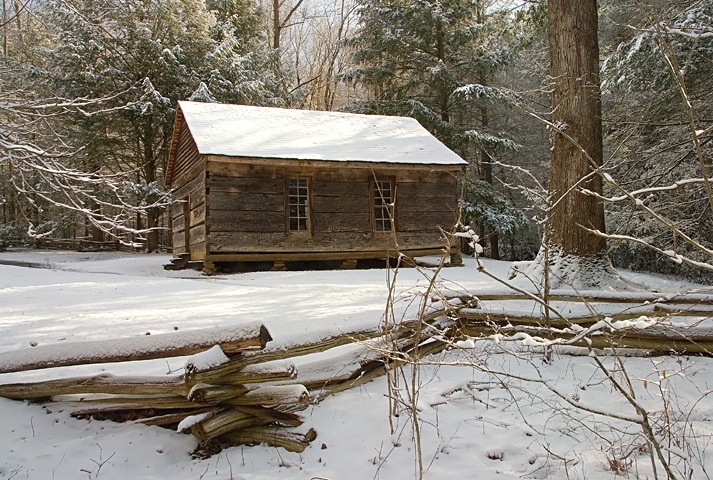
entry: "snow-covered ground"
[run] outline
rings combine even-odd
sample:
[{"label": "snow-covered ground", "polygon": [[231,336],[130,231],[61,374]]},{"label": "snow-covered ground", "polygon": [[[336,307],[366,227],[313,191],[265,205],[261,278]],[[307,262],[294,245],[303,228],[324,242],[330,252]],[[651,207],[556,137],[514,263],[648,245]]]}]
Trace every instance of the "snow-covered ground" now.
[{"label": "snow-covered ground", "polygon": [[[259,321],[265,324],[273,337],[270,348],[287,347],[293,343],[377,325],[383,316],[391,270],[271,272],[208,276],[192,271],[163,271],[166,255],[145,255],[14,250],[0,253],[0,308],[0,352],[28,350],[37,346],[165,333]],[[549,364],[542,361],[542,354],[520,349],[518,355],[500,353],[491,342],[482,341],[466,351],[448,351],[430,360],[443,365],[424,366],[420,373],[418,403],[424,478],[554,478],[558,479],[655,478],[650,457],[639,426],[625,421],[637,413],[603,376],[591,357],[557,354]],[[397,433],[390,432],[386,378],[380,378],[361,386],[332,396],[300,413],[319,436],[302,455],[267,446],[233,447],[202,461],[189,455],[198,443],[193,437],[157,427],[73,419],[61,405],[40,406],[0,398],[0,479],[243,479],[412,479],[417,466],[412,430],[406,410],[392,419]],[[706,357],[622,358],[630,384],[660,431],[653,432],[665,443],[663,452],[684,478],[689,466],[696,469],[691,478],[707,478],[713,463],[705,454],[713,432],[709,420],[713,415],[713,363]],[[118,374],[165,375],[181,368],[185,357],[114,365],[95,365],[0,375],[1,384],[107,372]],[[443,270],[443,288],[481,295],[503,292],[506,288],[477,272],[471,258],[464,267]],[[428,271],[405,269],[398,272],[397,314],[410,315],[415,293],[429,284]],[[701,287],[658,277],[626,273],[627,278],[662,296]],[[528,302],[485,302],[480,308],[517,313],[537,311]],[[509,269],[508,263],[486,261],[487,268],[503,278]],[[494,374],[494,370],[548,382],[540,384]],[[608,366],[618,366],[614,357],[600,358]],[[461,365],[471,360],[491,371]],[[587,307],[575,304],[563,307],[569,310]],[[656,474],[666,478],[659,462]]]}]

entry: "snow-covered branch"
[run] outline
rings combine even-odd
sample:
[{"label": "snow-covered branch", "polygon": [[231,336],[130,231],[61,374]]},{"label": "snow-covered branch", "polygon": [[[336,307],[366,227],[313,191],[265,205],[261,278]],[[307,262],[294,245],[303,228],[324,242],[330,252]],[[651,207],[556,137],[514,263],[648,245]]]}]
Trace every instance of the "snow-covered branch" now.
[{"label": "snow-covered branch", "polygon": [[[610,203],[615,203],[630,200],[634,197],[646,196],[657,193],[674,191],[683,187],[693,185],[700,185],[705,186],[706,180],[702,178],[691,178],[687,179],[681,179],[669,185],[654,187],[650,187],[634,190],[623,195],[608,197],[603,195],[599,195],[589,190],[583,190],[584,193],[597,196],[601,200]],[[612,185],[616,184],[614,180],[609,174],[604,174],[604,178]],[[635,198],[635,201],[637,205],[646,201]]]},{"label": "snow-covered branch", "polygon": [[[592,233],[608,239],[615,240],[626,241],[642,245],[664,257],[665,257],[678,264],[685,264],[702,270],[713,271],[713,265],[709,263],[695,260],[672,250],[663,250],[640,238],[625,235],[613,234],[606,234],[597,230],[588,230]],[[713,251],[694,241],[687,239],[689,243],[705,253],[713,257]]]},{"label": "snow-covered branch", "polygon": [[[90,157],[84,145],[75,145],[63,126],[63,122],[70,122],[70,116],[87,118],[132,108],[136,102],[123,103],[117,106],[115,102],[125,91],[98,98],[35,98],[33,89],[23,87],[21,80],[25,66],[6,60],[1,66],[6,75],[1,83],[9,82],[13,78],[19,79],[9,88],[0,90],[0,117],[3,121],[0,131],[0,165],[6,175],[5,187],[15,191],[13,210],[24,216],[30,235],[43,236],[62,224],[61,219],[69,214],[75,214],[83,218],[101,232],[127,243],[157,228],[133,228],[132,216],[145,214],[149,209],[162,210],[170,204],[170,195],[160,190],[156,184],[137,187],[131,179],[138,178],[137,167],[118,174],[111,173],[96,160]],[[11,221],[17,223],[21,219],[12,217]],[[50,222],[43,221],[49,215]],[[38,221],[44,226],[39,229]]]}]

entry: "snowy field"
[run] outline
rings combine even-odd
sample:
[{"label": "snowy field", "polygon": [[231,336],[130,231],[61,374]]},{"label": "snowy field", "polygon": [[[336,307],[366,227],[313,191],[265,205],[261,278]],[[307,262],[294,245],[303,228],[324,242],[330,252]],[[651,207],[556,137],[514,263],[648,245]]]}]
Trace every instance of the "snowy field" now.
[{"label": "snowy field", "polygon": [[[68,342],[120,338],[262,321],[275,339],[267,348],[279,348],[314,338],[377,326],[383,315],[392,272],[384,270],[269,272],[208,276],[192,271],[163,271],[169,256],[110,253],[74,253],[14,250],[0,255],[0,353]],[[572,479],[667,478],[659,461],[653,464],[639,425],[628,422],[637,412],[607,381],[589,356],[557,354],[546,364],[540,352],[518,348],[516,354],[502,353],[491,342],[477,341],[472,349],[446,352],[430,359],[435,365],[424,366],[420,372],[418,403],[424,478]],[[193,437],[157,427],[73,419],[60,405],[40,406],[0,398],[0,479],[229,479],[256,480],[267,479],[416,479],[416,449],[407,412],[392,419],[396,432],[390,432],[387,380],[380,378],[362,386],[332,396],[300,413],[319,436],[301,455],[266,446],[230,448],[208,459],[193,459],[190,454],[198,443]],[[639,404],[647,409],[664,454],[678,478],[709,478],[706,472],[713,472],[713,459],[706,456],[711,437],[713,363],[706,357],[622,358],[623,370],[612,356],[600,360],[618,372],[621,382],[629,382]],[[117,374],[176,375],[186,359],[176,358],[118,365],[97,365],[0,375],[1,384],[109,372]],[[476,271],[473,259],[466,259],[466,266],[443,270],[443,288],[480,295],[504,292],[503,286]],[[396,313],[409,316],[416,292],[428,285],[429,270],[406,269],[398,272]],[[662,278],[626,273],[626,277],[644,287],[639,294],[667,296],[692,289],[705,293],[711,289]],[[527,302],[481,304],[493,312],[536,313],[537,309]],[[510,268],[508,263],[485,261],[487,268],[502,278]],[[516,377],[543,380],[539,384]],[[571,311],[580,305],[561,305]],[[475,362],[480,369],[461,364]]]}]

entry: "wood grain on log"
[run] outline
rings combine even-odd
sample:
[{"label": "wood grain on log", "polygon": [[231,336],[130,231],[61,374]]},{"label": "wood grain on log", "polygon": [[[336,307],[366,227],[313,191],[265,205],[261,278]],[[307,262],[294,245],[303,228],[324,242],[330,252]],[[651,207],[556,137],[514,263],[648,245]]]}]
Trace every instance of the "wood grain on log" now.
[{"label": "wood grain on log", "polygon": [[260,428],[248,428],[231,432],[223,437],[238,444],[254,445],[264,443],[274,447],[282,447],[289,451],[298,453],[303,452],[306,448],[317,436],[316,430],[310,428],[307,432],[303,433],[297,432],[279,427],[264,427]]}]

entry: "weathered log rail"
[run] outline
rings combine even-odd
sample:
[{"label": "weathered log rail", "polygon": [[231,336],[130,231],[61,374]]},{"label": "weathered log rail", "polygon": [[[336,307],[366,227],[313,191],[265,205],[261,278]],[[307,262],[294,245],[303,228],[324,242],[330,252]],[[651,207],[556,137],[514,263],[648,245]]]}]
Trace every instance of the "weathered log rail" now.
[{"label": "weathered log rail", "polygon": [[255,349],[262,349],[272,339],[263,324],[252,322],[233,327],[182,331],[156,335],[148,335],[117,340],[113,339],[100,341],[67,343],[32,348],[34,349],[0,353],[0,373],[7,373],[46,368],[90,364],[132,361],[191,355],[218,345],[227,356]]},{"label": "weathered log rail", "polygon": [[72,250],[79,252],[91,252],[114,251],[136,252],[145,249],[144,245],[133,246],[124,244],[117,240],[109,241],[96,241],[82,238],[72,239],[48,238],[42,237],[36,239],[35,244],[37,248],[49,249]]},{"label": "weathered log rail", "polygon": [[[596,349],[622,348],[643,350],[647,355],[690,354],[713,355],[713,300],[710,294],[691,294],[666,297],[654,295],[639,295],[628,298],[616,297],[590,297],[567,295],[553,295],[548,298],[560,315],[521,315],[500,313],[492,306],[498,302],[530,299],[523,295],[500,295],[478,296],[479,302],[488,302],[493,311],[464,308],[457,310],[458,333],[471,337],[486,337],[495,333],[506,333],[523,332],[549,339],[557,339],[566,344],[577,337],[576,328],[585,329],[605,320],[612,324],[621,321],[634,320],[642,317],[659,320],[658,324],[645,328],[604,328],[587,335],[587,340],[574,341],[573,346],[590,346]],[[591,314],[585,315],[562,314],[568,310],[564,304],[588,304]],[[601,310],[619,310],[605,313],[596,313]],[[619,304],[621,309],[611,308]]]},{"label": "weathered log rail", "polygon": [[[145,336],[128,339],[47,346],[0,354],[0,373],[22,372],[26,370],[96,363],[111,363],[141,359],[152,359],[193,354],[215,345],[207,352],[198,353],[188,359],[183,375],[167,377],[98,375],[27,383],[0,384],[0,395],[7,398],[61,403],[70,407],[72,416],[137,422],[189,431],[201,441],[201,450],[206,442],[231,443],[265,443],[300,452],[317,436],[312,429],[295,429],[302,425],[302,419],[295,413],[311,402],[316,402],[331,394],[366,382],[384,373],[386,366],[394,361],[388,350],[395,347],[407,354],[418,345],[424,355],[447,347],[446,342],[430,341],[422,345],[421,339],[413,335],[418,322],[403,322],[388,332],[389,344],[385,345],[384,332],[377,330],[352,332],[324,338],[288,349],[265,350],[265,346],[272,338],[263,324],[253,323],[237,327]],[[302,382],[293,363],[284,358],[311,354],[354,343],[358,344],[357,360],[347,368],[330,359],[321,361],[323,374]],[[204,367],[202,358],[220,348],[220,355],[226,355],[226,361]],[[443,316],[444,310],[429,310],[427,321]]]},{"label": "weathered log rail", "polygon": [[[401,321],[390,326],[386,332],[382,328],[330,336],[285,349],[265,347],[272,338],[266,328],[258,323],[220,329],[154,335],[122,341],[112,341],[113,346],[100,342],[82,344],[75,347],[35,347],[30,355],[25,351],[0,354],[0,373],[66,365],[191,355],[183,375],[168,377],[98,375],[31,383],[0,384],[0,397],[52,401],[71,405],[73,416],[126,420],[190,431],[204,446],[209,444],[266,443],[301,452],[316,436],[316,432],[304,427],[297,412],[311,402],[317,402],[329,395],[371,381],[395,363],[406,363],[421,357],[437,352],[454,345],[454,340],[466,337],[484,338],[497,333],[525,332],[571,345],[585,345],[572,327],[586,329],[606,318],[611,322],[636,318],[642,315],[663,318],[684,315],[693,319],[694,329],[662,323],[650,328],[601,329],[586,337],[594,348],[644,348],[649,354],[694,353],[713,355],[713,330],[700,327],[713,318],[713,303],[708,299],[676,299],[674,303],[659,302],[652,306],[640,299],[624,303],[621,313],[568,318],[498,315],[476,307],[476,300],[466,294],[435,300],[420,321]],[[348,352],[301,365],[306,373],[299,375],[293,363],[286,359],[330,350],[348,344],[355,344]],[[227,357],[221,362],[205,362],[206,356],[217,348]],[[605,302],[614,305],[615,299],[580,299],[567,297],[565,301]],[[629,310],[636,302],[649,310],[645,313]],[[80,352],[69,356],[59,354],[68,349]],[[499,296],[491,302],[507,300]],[[439,328],[430,328],[435,321]]]}]

